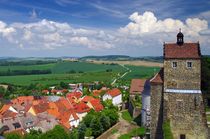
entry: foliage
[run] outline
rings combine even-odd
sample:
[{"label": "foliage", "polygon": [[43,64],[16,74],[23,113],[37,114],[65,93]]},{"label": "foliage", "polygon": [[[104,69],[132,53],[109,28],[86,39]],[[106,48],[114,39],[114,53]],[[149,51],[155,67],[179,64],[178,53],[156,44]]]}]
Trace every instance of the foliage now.
[{"label": "foliage", "polygon": [[92,133],[94,137],[96,137],[100,135],[104,130],[102,124],[99,119],[98,117],[95,117],[91,120],[90,127],[92,129]]},{"label": "foliage", "polygon": [[21,139],[22,138],[19,134],[15,133],[9,133],[5,135],[5,138],[8,139]]},{"label": "foliage", "polygon": [[202,69],[201,74],[201,83],[202,89],[206,91],[206,92],[210,94],[210,79],[209,81],[210,77],[210,58],[208,57],[202,57],[202,66],[201,71]]},{"label": "foliage", "polygon": [[86,128],[85,135],[86,137],[90,137],[92,134],[92,129],[90,128]]},{"label": "foliage", "polygon": [[80,123],[78,129],[78,135],[79,139],[83,139],[85,136],[86,129],[86,125],[84,123]]},{"label": "foliage", "polygon": [[60,87],[64,89],[67,89],[69,87],[68,83],[66,83],[62,81],[60,83]]},{"label": "foliage", "polygon": [[163,129],[164,139],[173,139],[173,136],[170,125],[170,121],[165,121],[163,124]]},{"label": "foliage", "polygon": [[111,125],[109,117],[103,114],[102,114],[99,120],[100,120],[100,124],[101,123],[104,130],[104,131],[108,129]]},{"label": "foliage", "polygon": [[130,122],[133,120],[133,119],[128,111],[126,110],[127,111],[123,111],[122,114],[122,118],[127,121]]}]

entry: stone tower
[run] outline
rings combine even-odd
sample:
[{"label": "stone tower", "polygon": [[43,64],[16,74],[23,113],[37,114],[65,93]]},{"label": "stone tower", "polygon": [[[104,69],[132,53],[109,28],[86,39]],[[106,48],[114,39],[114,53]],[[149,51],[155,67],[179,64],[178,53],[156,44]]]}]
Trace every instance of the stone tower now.
[{"label": "stone tower", "polygon": [[[162,138],[163,133],[162,128],[163,121],[167,120],[170,121],[170,125],[173,135],[174,139],[207,139],[208,132],[207,129],[207,125],[204,107],[201,89],[201,56],[199,43],[184,43],[184,36],[180,31],[177,35],[177,42],[164,44],[164,66],[162,70],[150,81],[151,83],[151,138],[153,139]],[[159,109],[158,113],[154,108]],[[159,84],[157,81],[159,76]],[[154,105],[152,101],[155,101]],[[157,91],[157,86],[159,88]],[[156,122],[159,121],[159,123]]]}]

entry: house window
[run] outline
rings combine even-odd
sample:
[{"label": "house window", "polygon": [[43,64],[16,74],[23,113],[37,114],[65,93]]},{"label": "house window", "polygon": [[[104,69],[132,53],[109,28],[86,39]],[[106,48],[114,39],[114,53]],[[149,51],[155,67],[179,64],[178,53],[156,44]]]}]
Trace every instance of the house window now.
[{"label": "house window", "polygon": [[185,134],[181,134],[180,137],[180,139],[186,139],[186,135]]},{"label": "house window", "polygon": [[176,68],[177,66],[177,62],[172,62],[172,68]]},{"label": "house window", "polygon": [[187,62],[187,68],[192,68],[192,62]]}]

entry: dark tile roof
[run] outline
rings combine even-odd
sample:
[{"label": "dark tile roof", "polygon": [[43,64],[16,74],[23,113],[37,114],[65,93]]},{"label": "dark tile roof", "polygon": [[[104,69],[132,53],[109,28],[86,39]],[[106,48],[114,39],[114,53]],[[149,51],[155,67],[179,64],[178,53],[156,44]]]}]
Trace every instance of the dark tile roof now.
[{"label": "dark tile roof", "polygon": [[184,59],[186,58],[199,59],[201,56],[199,43],[184,43],[183,45],[179,45],[175,43],[166,43],[168,44],[164,44],[164,58],[167,59],[179,58]]}]

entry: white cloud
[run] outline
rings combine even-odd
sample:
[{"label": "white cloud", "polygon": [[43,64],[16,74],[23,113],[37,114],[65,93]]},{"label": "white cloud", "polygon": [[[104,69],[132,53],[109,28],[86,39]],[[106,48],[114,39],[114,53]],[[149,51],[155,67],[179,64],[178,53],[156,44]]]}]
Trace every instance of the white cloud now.
[{"label": "white cloud", "polygon": [[137,12],[133,13],[129,18],[131,21],[129,24],[124,27],[120,29],[120,32],[132,35],[143,35],[146,33],[153,34],[151,33],[166,32],[177,32],[180,27],[186,35],[192,36],[199,35],[199,33],[200,31],[208,29],[208,23],[206,20],[202,20],[197,18],[189,18],[184,22],[181,21],[176,19],[168,18],[167,18],[163,20],[158,20],[152,12],[146,11],[141,15]]},{"label": "white cloud", "polygon": [[191,41],[196,42],[199,40],[205,47],[209,47],[209,32],[208,23],[206,20],[202,20],[198,18],[188,18],[184,21],[176,19],[168,18],[160,20],[151,12],[147,11],[142,14],[135,12],[129,16],[130,21],[127,25],[118,29],[114,30],[100,30],[96,29],[74,28],[70,24],[51,21],[44,19],[40,21],[31,23],[15,23],[8,25],[0,20],[0,40],[9,44],[8,46],[12,46],[20,49],[41,50],[55,50],[59,48],[78,48],[86,50],[104,51],[109,50],[113,52],[119,53],[122,51],[126,52],[135,49],[133,52],[137,53],[139,50],[139,55],[150,55],[150,53],[157,54],[155,53],[162,54],[162,46],[163,42],[176,42],[176,34],[181,27],[185,37],[185,41]]}]

